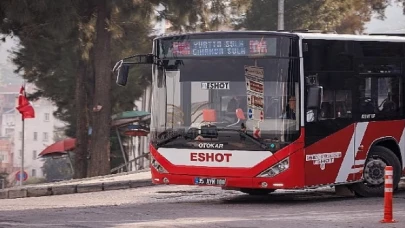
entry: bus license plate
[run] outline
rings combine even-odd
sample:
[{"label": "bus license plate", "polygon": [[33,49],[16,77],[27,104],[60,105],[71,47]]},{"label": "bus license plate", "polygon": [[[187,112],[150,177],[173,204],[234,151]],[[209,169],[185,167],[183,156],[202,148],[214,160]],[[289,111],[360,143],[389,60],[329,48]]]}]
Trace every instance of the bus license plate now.
[{"label": "bus license plate", "polygon": [[194,184],[199,185],[225,185],[226,181],[226,179],[209,178],[204,178],[196,177],[194,181]]}]

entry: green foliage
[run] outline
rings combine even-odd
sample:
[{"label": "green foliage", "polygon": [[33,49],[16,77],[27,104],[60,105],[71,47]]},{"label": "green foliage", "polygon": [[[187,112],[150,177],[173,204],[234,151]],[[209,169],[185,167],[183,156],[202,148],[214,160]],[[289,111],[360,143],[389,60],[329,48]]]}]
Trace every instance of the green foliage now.
[{"label": "green foliage", "polygon": [[10,33],[18,36],[20,41],[21,48],[14,53],[13,60],[17,67],[16,71],[22,73],[24,78],[29,82],[35,84],[38,89],[36,93],[30,95],[31,100],[41,97],[49,98],[57,105],[58,109],[55,114],[63,121],[72,122],[72,109],[74,97],[72,90],[74,87],[74,77],[76,72],[79,40],[73,38],[78,36],[78,30],[75,28],[79,20],[72,16],[76,12],[74,2],[64,1],[57,3],[53,1],[2,1],[0,4],[5,13],[6,23],[2,24],[1,29],[3,33]]},{"label": "green foliage", "polygon": [[[18,72],[23,73],[23,77],[29,82],[35,84],[38,89],[36,93],[30,95],[31,100],[41,97],[51,98],[58,108],[54,114],[58,118],[68,123],[70,127],[66,130],[66,134],[71,137],[75,137],[75,116],[76,110],[74,99],[75,78],[79,57],[88,61],[88,96],[91,97],[94,83],[93,72],[90,59],[92,58],[91,50],[94,40],[95,20],[91,18],[86,21],[78,17],[86,10],[91,16],[93,4],[80,1],[65,1],[56,4],[53,0],[30,1],[26,4],[18,4],[26,1],[16,1],[3,1],[1,6],[6,8],[5,15],[9,22],[2,25],[1,29],[4,33],[9,32],[19,35],[21,48],[14,53],[13,60],[17,67]],[[150,30],[149,16],[152,11],[152,5],[125,1],[114,1],[112,19],[110,26],[113,33],[112,48],[112,59],[117,60],[125,56],[140,53],[150,52],[151,42],[147,35]],[[137,69],[139,73],[133,74],[128,86],[124,88],[113,85],[113,94],[111,100],[113,107],[113,113],[133,109],[134,105],[133,101],[140,96],[150,80],[150,68],[141,70]],[[21,18],[19,13],[24,14]]]},{"label": "green foliage", "polygon": [[180,0],[152,0],[153,3],[164,5],[164,10],[160,11],[157,19],[160,20],[164,18],[169,21],[172,25],[171,31],[181,32],[188,31],[198,31],[217,30],[220,25],[228,25],[232,22],[232,18],[242,13],[250,2],[250,0],[186,0],[188,1]]},{"label": "green foliage", "polygon": [[55,180],[62,180],[70,179],[72,178],[72,174],[68,158],[64,157],[65,158],[59,158],[55,159],[51,158],[46,158],[43,166],[42,169],[45,177],[48,182]]},{"label": "green foliage", "polygon": [[[58,108],[54,116],[69,124],[65,134],[71,137],[75,137],[75,116],[74,95],[75,79],[79,58],[85,59],[88,64],[88,97],[92,96],[94,80],[94,73],[91,62],[95,30],[94,2],[77,0],[57,2],[50,0],[31,1],[19,0],[5,0],[0,3],[1,15],[7,20],[0,27],[1,33],[17,35],[20,40],[21,48],[14,53],[13,60],[17,67],[17,72],[21,72],[27,81],[35,84],[38,89],[36,93],[30,95],[31,100],[41,97],[51,98]],[[193,30],[200,28],[207,29],[218,24],[227,22],[225,15],[227,5],[234,9],[242,7],[243,0],[225,1],[213,0],[211,6],[207,6],[209,1],[203,0],[181,1],[177,0],[131,1],[120,0],[112,2],[112,17],[109,23],[112,34],[112,67],[115,61],[125,56],[142,53],[149,53],[151,49],[151,39],[149,35],[151,28],[151,16],[153,12],[153,7],[161,4],[166,7],[160,14],[158,18],[165,18],[173,23],[175,30]],[[118,87],[113,83],[111,101],[113,105],[113,113],[134,109],[133,101],[142,95],[143,90],[150,82],[150,67],[137,67],[131,70],[131,78],[127,87]]]},{"label": "green foliage", "polygon": [[[147,1],[143,0],[129,1],[124,0],[108,1],[107,8],[108,15],[107,28],[111,34],[111,50],[110,54],[111,64],[99,64],[94,59],[100,59],[98,53],[103,53],[101,48],[95,49],[97,42],[96,26],[97,16],[102,4],[99,0],[82,1],[78,0],[65,1],[41,0],[34,1],[20,0],[2,0],[0,4],[0,33],[19,37],[20,48],[13,53],[12,60],[17,67],[16,72],[21,73],[28,82],[36,85],[38,91],[33,94],[29,95],[30,99],[45,97],[51,99],[59,109],[54,113],[57,118],[69,124],[65,132],[67,136],[74,137],[78,134],[75,125],[87,126],[95,118],[89,118],[83,121],[77,121],[77,113],[83,113],[84,107],[76,107],[75,94],[76,79],[84,77],[76,77],[84,62],[86,72],[84,85],[87,99],[85,103],[90,115],[96,116],[91,110],[96,99],[108,97],[109,102],[104,102],[104,106],[108,108],[111,101],[112,114],[134,109],[134,102],[142,93],[145,87],[150,83],[151,77],[150,67],[136,67],[131,70],[131,79],[126,87],[122,88],[115,85],[113,76],[111,77],[112,89],[111,98],[109,92],[109,84],[104,81],[96,87],[96,82],[101,82],[112,68],[116,61],[126,56],[142,53],[149,53],[151,49],[151,21],[155,6],[161,4],[165,6],[159,17],[165,18],[172,23],[176,31],[195,30],[205,30],[216,28],[221,24],[229,22],[226,15],[235,9],[239,9],[245,0],[227,0],[223,1],[215,0],[155,0]],[[101,138],[107,138],[108,130],[93,122],[94,134]],[[94,146],[90,146],[93,154],[108,146],[102,144],[107,140],[92,139],[92,144],[97,142],[98,149]],[[106,92],[101,93],[101,85],[106,85]],[[104,109],[101,113],[110,114],[110,109]],[[83,148],[81,156],[87,151]],[[227,6],[231,6],[231,11],[227,10]],[[103,30],[98,27],[99,32]]]},{"label": "green foliage", "polygon": [[[373,12],[379,13],[381,19],[384,18],[384,11],[390,0],[345,0],[341,1],[329,0],[289,0],[285,2],[285,30],[304,29],[308,29],[332,31],[336,31],[340,33],[349,33],[362,32],[364,29],[364,23],[370,20]],[[278,0],[255,0],[251,2],[250,8],[247,12],[245,18],[239,22],[236,28],[241,28],[267,30],[277,30],[278,16]]]}]

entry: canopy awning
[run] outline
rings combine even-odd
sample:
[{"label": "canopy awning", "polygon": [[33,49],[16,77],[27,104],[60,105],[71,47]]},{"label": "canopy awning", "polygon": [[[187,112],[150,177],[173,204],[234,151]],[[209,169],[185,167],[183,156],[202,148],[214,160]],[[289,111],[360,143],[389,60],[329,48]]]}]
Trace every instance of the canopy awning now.
[{"label": "canopy awning", "polygon": [[[112,116],[112,122],[111,127],[121,127],[136,122],[149,124],[150,120],[150,113],[143,111],[124,111],[126,112],[119,113]],[[45,157],[49,156],[49,157],[67,154],[67,152],[75,149],[76,139],[72,138],[66,138],[66,139],[56,142],[43,150],[38,156],[41,157]],[[127,131],[136,130],[129,127],[124,129]],[[142,129],[146,135],[147,135],[149,129]]]},{"label": "canopy awning", "polygon": [[51,156],[67,154],[67,152],[72,150],[76,147],[75,146],[76,139],[72,138],[66,138],[66,139],[56,142],[49,146],[44,149],[38,156],[41,157]]},{"label": "canopy awning", "polygon": [[149,122],[150,120],[150,114],[149,112],[141,111],[124,111],[126,112],[119,113],[112,116],[112,122],[111,126],[113,127],[117,127],[129,124],[135,122]]}]

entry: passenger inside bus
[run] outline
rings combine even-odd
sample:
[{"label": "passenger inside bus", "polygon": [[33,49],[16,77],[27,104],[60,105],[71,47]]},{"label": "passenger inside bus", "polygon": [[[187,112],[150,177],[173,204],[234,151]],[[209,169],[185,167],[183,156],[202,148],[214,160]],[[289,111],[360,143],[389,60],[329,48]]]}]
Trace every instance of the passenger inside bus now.
[{"label": "passenger inside bus", "polygon": [[238,99],[238,103],[239,103],[238,107],[240,110],[241,108],[243,112],[246,112],[247,110],[247,96],[239,96]]},{"label": "passenger inside bus", "polygon": [[296,112],[295,114],[296,106],[296,98],[293,96],[291,96],[288,101],[288,104],[287,104],[285,112],[283,117],[289,119],[296,119]]},{"label": "passenger inside bus", "polygon": [[247,105],[246,96],[233,96],[229,101],[227,104],[226,108],[226,112],[223,113],[223,119],[232,122],[237,121],[237,117],[235,116],[235,112],[237,109],[241,109],[244,113],[247,111]]},{"label": "passenger inside bus", "polygon": [[227,108],[227,112],[233,112],[231,113],[235,112],[235,111],[238,107],[239,106],[238,102],[239,103],[235,97],[231,97],[233,98],[228,102]]},{"label": "passenger inside bus", "polygon": [[382,110],[380,111],[385,112],[392,112],[396,111],[396,105],[394,101],[393,100],[393,96],[391,92],[390,93],[389,91],[388,96],[382,103]]}]

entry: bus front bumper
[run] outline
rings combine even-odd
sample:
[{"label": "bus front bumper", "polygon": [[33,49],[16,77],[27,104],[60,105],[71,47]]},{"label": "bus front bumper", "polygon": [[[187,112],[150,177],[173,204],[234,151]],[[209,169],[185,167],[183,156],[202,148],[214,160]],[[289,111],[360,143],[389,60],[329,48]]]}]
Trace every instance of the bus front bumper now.
[{"label": "bus front bumper", "polygon": [[246,177],[232,177],[210,176],[202,176],[186,175],[163,173],[158,173],[153,168],[151,169],[152,175],[152,183],[158,185],[184,185],[203,186],[220,187],[224,189],[238,189],[243,188],[266,189],[296,189],[304,187],[302,186],[288,186],[281,182],[277,181],[278,178],[268,178]]}]

